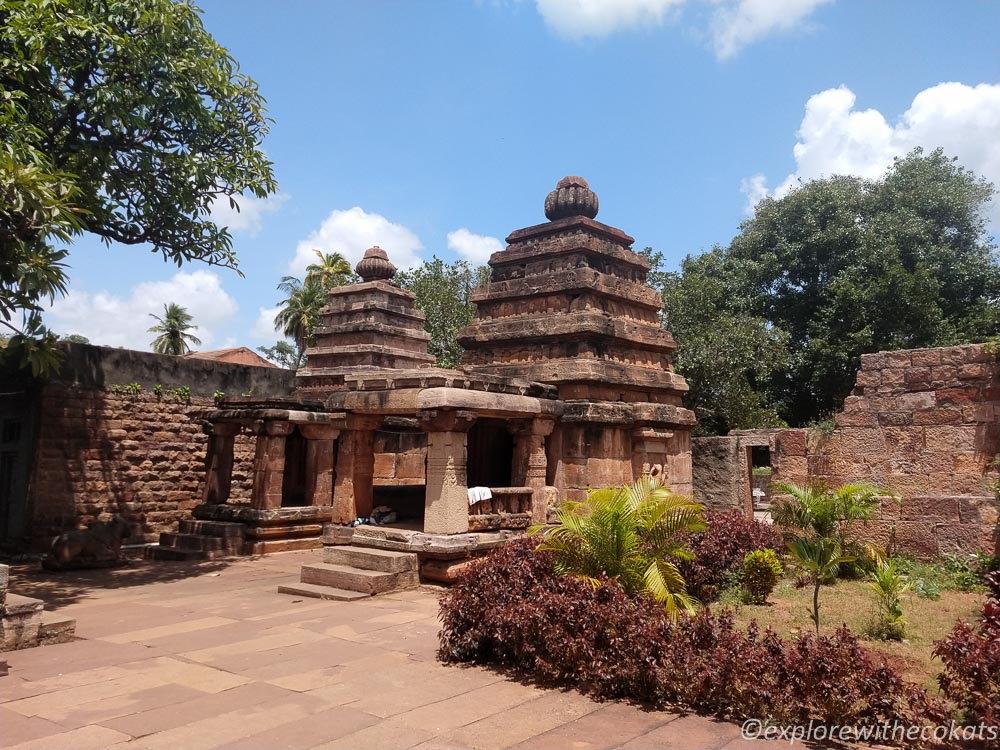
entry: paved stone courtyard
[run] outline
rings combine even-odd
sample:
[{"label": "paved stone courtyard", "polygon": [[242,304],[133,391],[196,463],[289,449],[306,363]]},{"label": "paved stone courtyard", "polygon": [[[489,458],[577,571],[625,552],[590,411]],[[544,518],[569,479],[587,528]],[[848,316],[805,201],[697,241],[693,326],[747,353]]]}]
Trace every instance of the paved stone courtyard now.
[{"label": "paved stone courtyard", "polygon": [[47,608],[76,617],[78,641],[5,654],[11,674],[0,678],[0,747],[87,750],[118,748],[251,749],[304,748],[541,748],[765,749],[789,744],[741,740],[738,726],[697,717],[645,711],[632,705],[593,702],[582,695],[520,684],[487,669],[446,666],[436,661],[438,589],[428,587],[355,602],[317,601],[276,594],[277,584],[297,581],[300,565],[320,559],[320,550],[233,561],[195,564],[137,562],[129,568],[43,576],[24,565],[12,572],[12,591],[45,599]]}]

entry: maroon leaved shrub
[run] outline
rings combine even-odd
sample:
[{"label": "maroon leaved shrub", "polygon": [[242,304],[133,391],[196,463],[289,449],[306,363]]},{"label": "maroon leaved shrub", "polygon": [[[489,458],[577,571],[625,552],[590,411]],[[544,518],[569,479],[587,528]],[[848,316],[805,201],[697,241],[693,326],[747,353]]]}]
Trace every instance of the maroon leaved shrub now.
[{"label": "maroon leaved shrub", "polygon": [[780,552],[784,547],[780,532],[772,525],[760,522],[737,511],[726,512],[707,512],[706,517],[707,526],[706,530],[689,535],[685,541],[694,556],[693,560],[679,562],[679,567],[690,592],[705,602],[714,600],[721,588],[728,584],[740,569],[747,554],[755,550],[772,549]]},{"label": "maroon leaved shrub", "polygon": [[439,657],[445,661],[491,664],[529,676],[544,683],[574,686],[597,697],[629,699],[655,706],[673,706],[730,719],[768,718],[774,721],[808,721],[860,725],[920,719],[935,708],[924,692],[904,682],[897,673],[862,648],[856,637],[844,628],[831,637],[807,635],[795,642],[785,642],[768,628],[762,632],[754,622],[745,631],[736,626],[730,611],[715,615],[705,611],[672,622],[659,605],[644,597],[631,598],[614,579],[595,587],[580,579],[554,575],[551,553],[534,551],[534,541],[524,540],[505,545],[477,563],[442,597]]},{"label": "maroon leaved shrub", "polygon": [[986,577],[990,593],[982,609],[982,618],[976,626],[960,620],[946,638],[935,643],[934,655],[942,660],[944,667],[937,679],[942,692],[962,709],[970,723],[980,723],[1000,728],[1000,576],[996,572]]}]

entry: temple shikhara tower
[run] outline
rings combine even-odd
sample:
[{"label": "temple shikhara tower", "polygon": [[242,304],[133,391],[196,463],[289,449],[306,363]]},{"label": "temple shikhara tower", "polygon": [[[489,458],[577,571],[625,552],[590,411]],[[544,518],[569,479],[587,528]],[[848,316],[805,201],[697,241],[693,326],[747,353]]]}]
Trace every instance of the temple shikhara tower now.
[{"label": "temple shikhara tower", "polygon": [[[395,285],[391,249],[370,248],[356,268],[363,281],[332,290],[291,400],[234,399],[205,414],[209,435],[208,480],[202,503],[193,510],[202,533],[214,534],[212,523],[242,524],[247,552],[328,544],[330,558],[342,561],[345,549],[370,548],[419,556],[422,574],[445,579],[462,560],[546,519],[560,502],[585,498],[588,488],[627,483],[642,475],[657,475],[675,492],[691,494],[691,412],[681,405],[687,383],[671,367],[675,341],[659,324],[660,296],[645,283],[650,264],[631,249],[634,240],[619,229],[597,221],[598,197],[581,177],[565,177],[544,200],[547,222],[511,232],[506,249],[490,257],[491,280],[474,295],[476,320],[459,335],[465,354],[458,370],[435,367],[415,295]],[[233,441],[236,434],[257,436],[250,503],[231,502],[227,482],[233,471]],[[303,585],[344,585],[340,563],[328,561],[332,569],[303,570]]]}]

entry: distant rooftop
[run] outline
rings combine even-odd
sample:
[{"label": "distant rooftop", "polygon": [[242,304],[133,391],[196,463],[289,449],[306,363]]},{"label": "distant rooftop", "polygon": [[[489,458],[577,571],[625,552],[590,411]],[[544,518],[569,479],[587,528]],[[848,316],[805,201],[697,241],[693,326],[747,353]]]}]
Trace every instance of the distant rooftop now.
[{"label": "distant rooftop", "polygon": [[237,364],[265,367],[276,368],[276,365],[248,348],[243,346],[239,347],[197,352],[193,352],[183,355],[186,358],[204,359]]}]

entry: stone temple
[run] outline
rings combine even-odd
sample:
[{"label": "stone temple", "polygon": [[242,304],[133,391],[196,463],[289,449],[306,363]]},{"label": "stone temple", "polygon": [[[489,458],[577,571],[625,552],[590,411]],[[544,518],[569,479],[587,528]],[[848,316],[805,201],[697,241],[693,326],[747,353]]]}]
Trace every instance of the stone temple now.
[{"label": "stone temple", "polygon": [[[465,353],[458,370],[436,368],[413,294],[394,285],[391,249],[369,248],[356,270],[363,281],[332,290],[304,368],[297,373],[294,399],[231,399],[204,414],[209,439],[206,489],[186,529],[217,537],[240,533],[245,553],[339,543],[418,553],[424,575],[447,578],[449,565],[545,519],[557,503],[585,498],[587,488],[627,483],[642,475],[658,475],[675,492],[691,494],[691,431],[696,417],[681,405],[687,384],[672,368],[673,337],[659,325],[660,296],[646,284],[648,261],[631,249],[633,237],[596,220],[599,199],[580,176],[561,179],[544,202],[546,222],[511,232],[506,249],[490,257],[490,281],[475,292],[476,318],[459,336]],[[236,435],[255,435],[251,503],[228,503]],[[377,508],[393,512],[385,526],[350,525]],[[472,487],[488,487],[491,498],[469,502]]]}]

